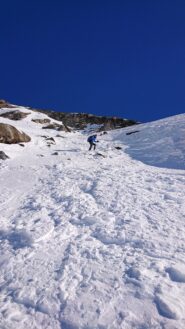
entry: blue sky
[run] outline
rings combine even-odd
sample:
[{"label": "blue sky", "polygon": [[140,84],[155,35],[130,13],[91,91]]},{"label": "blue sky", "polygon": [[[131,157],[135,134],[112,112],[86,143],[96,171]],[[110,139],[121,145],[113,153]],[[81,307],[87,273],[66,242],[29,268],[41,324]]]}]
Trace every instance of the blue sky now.
[{"label": "blue sky", "polygon": [[144,122],[185,112],[185,1],[147,0],[94,1],[28,0],[7,0],[1,2],[0,37],[1,42],[0,61],[1,66],[0,97],[16,104],[68,112],[86,112],[101,115],[111,115],[139,120]]}]

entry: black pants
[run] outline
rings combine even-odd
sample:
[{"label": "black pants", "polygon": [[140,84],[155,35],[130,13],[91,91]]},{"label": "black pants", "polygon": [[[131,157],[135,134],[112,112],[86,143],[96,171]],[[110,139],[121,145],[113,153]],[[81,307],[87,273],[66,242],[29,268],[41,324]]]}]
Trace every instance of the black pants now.
[{"label": "black pants", "polygon": [[89,151],[92,149],[93,145],[94,147],[94,151],[96,148],[96,143],[90,142],[88,143],[90,144]]}]

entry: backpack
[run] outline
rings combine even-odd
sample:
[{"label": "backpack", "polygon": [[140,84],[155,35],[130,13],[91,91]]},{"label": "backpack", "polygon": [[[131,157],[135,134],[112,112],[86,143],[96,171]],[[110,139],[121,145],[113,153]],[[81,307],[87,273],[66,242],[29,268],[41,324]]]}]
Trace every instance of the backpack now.
[{"label": "backpack", "polygon": [[90,142],[90,144],[93,140],[94,136],[89,136],[87,140],[87,142]]}]

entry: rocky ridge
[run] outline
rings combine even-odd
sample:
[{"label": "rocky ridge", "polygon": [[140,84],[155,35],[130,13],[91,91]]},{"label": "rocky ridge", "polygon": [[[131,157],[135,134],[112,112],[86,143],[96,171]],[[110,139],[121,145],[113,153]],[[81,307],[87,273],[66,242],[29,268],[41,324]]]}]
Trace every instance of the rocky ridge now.
[{"label": "rocky ridge", "polygon": [[68,113],[64,112],[48,111],[37,110],[47,114],[50,117],[56,120],[61,121],[62,121],[65,126],[73,128],[75,130],[83,130],[87,128],[91,125],[97,125],[97,127],[93,127],[98,131],[104,131],[122,128],[137,124],[137,121],[126,119],[116,117],[102,116],[97,116],[92,114],[84,113]]},{"label": "rocky ridge", "polygon": [[0,99],[0,109],[3,108],[14,108],[15,106],[6,101],[7,100]]},{"label": "rocky ridge", "polygon": [[[133,125],[138,124],[138,122],[134,120],[129,119],[125,119],[114,116],[113,117],[109,116],[99,116],[92,114],[85,113],[81,112],[82,113],[76,113],[58,112],[51,110],[36,109],[31,107],[26,107],[26,108],[36,112],[40,112],[45,114],[52,119],[59,121],[62,121],[64,130],[69,132],[71,127],[74,130],[83,130],[87,129],[89,130],[90,126],[95,126],[91,129],[98,131],[104,131],[117,129],[127,127]],[[22,119],[20,112],[11,110],[13,111],[3,115],[7,116],[13,120],[17,120]],[[0,108],[13,108],[17,106],[15,106],[4,100],[0,100]],[[1,114],[0,112],[0,116],[4,116]]]},{"label": "rocky ridge", "polygon": [[30,110],[39,112],[47,114],[48,116],[49,117],[58,121],[62,121],[63,125],[67,128],[66,129],[70,127],[74,130],[87,130],[85,129],[91,130],[90,127],[94,125],[93,130],[100,131],[104,131],[117,129],[126,127],[138,124],[138,123],[140,123],[135,120],[130,119],[126,119],[114,116],[99,116],[92,114],[82,112],[78,113],[66,112],[59,112],[51,110],[47,110],[37,109],[30,107],[28,108]]},{"label": "rocky ridge", "polygon": [[[99,132],[103,131],[104,133],[108,130],[111,130],[129,126],[136,124],[137,122],[133,120],[129,120],[115,117],[97,116],[92,114],[82,113],[71,113],[59,112],[44,110],[34,109],[30,107],[23,107],[14,105],[4,100],[0,100],[0,118],[9,120],[14,121],[19,121],[24,119],[32,113],[36,114],[31,120],[33,123],[42,125],[41,129],[52,129],[52,130],[69,132],[77,130],[83,130],[89,133],[92,131],[95,132]],[[29,142],[32,138],[23,132],[18,130],[16,127],[11,125],[7,122],[0,122],[0,143],[11,144]],[[44,114],[46,118],[40,118],[39,114]]]}]

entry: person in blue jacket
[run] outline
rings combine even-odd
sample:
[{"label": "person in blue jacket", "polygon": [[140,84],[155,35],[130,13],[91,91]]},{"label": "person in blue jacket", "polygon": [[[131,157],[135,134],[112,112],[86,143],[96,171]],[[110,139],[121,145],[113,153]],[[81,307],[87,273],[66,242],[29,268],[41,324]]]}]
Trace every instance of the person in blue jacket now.
[{"label": "person in blue jacket", "polygon": [[90,144],[89,151],[91,150],[94,145],[94,151],[96,148],[96,142],[99,142],[96,140],[97,136],[98,135],[91,135],[93,136],[89,136],[87,140],[89,143]]}]

